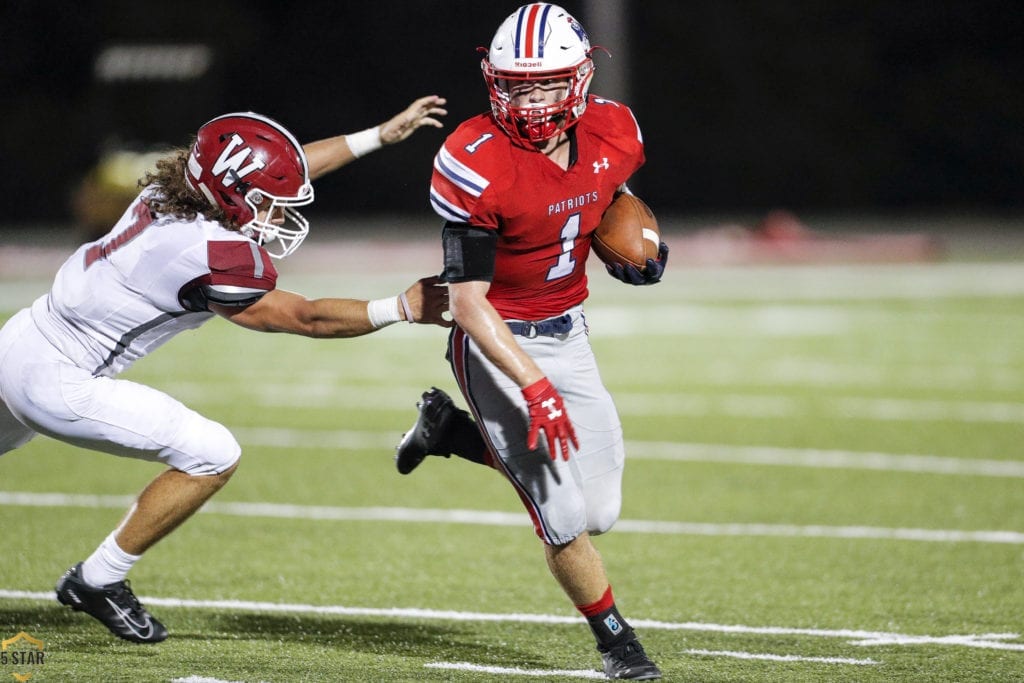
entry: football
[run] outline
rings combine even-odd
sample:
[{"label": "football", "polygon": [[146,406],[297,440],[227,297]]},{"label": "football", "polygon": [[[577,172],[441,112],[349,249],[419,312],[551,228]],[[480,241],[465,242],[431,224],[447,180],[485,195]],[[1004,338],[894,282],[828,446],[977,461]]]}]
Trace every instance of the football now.
[{"label": "football", "polygon": [[624,193],[617,196],[605,212],[592,237],[592,249],[605,264],[631,264],[643,272],[648,258],[657,259],[660,241],[660,232],[656,218],[650,208],[640,199],[633,194]]}]

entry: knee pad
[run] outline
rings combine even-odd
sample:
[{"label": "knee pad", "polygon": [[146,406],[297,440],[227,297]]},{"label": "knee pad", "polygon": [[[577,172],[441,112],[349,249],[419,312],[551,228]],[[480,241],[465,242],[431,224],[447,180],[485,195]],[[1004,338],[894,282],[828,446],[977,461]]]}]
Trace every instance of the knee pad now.
[{"label": "knee pad", "polygon": [[619,518],[621,507],[621,496],[616,496],[609,499],[588,500],[587,521],[587,529],[591,536],[599,535],[610,530]]},{"label": "knee pad", "polygon": [[194,413],[192,418],[180,429],[175,445],[166,447],[162,457],[171,466],[193,476],[204,476],[221,474],[237,463],[241,456],[241,447],[229,430],[222,425]]}]

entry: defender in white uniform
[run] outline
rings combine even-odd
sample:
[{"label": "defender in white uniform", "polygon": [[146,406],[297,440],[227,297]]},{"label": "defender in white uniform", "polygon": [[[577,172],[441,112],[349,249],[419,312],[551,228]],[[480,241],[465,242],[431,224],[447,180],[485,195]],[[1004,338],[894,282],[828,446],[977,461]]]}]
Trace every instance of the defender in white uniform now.
[{"label": "defender in white uniform", "polygon": [[11,318],[0,330],[0,455],[24,444],[38,434],[99,451],[164,463],[170,466],[147,486],[120,524],[90,557],[69,569],[57,584],[57,600],[102,621],[118,637],[141,643],[161,642],[168,630],[144,609],[125,582],[126,573],[147,549],[182,523],[227,482],[238,465],[242,449],[229,431],[156,389],[115,377],[184,329],[196,328],[217,314],[253,330],[291,333],[313,337],[353,337],[401,320],[450,326],[441,316],[447,308],[447,291],[433,278],[421,279],[397,296],[373,301],[333,298],[312,300],[276,288],[277,273],[272,260],[293,253],[308,233],[308,222],[294,209],[314,201],[311,181],[383,145],[402,141],[423,124],[439,127],[445,100],[431,95],[414,101],[406,110],[373,129],[301,145],[282,125],[252,112],[221,115],[200,128],[193,146],[169,153],[144,180],[144,189],[107,236],[79,248],[59,269],[51,290]]}]

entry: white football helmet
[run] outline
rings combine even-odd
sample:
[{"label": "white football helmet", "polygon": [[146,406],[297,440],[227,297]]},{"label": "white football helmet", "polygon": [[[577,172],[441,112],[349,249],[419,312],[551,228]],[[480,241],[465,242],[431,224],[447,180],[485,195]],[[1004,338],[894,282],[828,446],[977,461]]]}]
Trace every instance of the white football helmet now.
[{"label": "white football helmet", "polygon": [[[288,130],[272,119],[252,112],[239,112],[216,117],[200,128],[187,162],[186,182],[195,191],[200,192],[213,204],[221,208],[229,220],[238,227],[240,232],[266,248],[271,257],[282,258],[294,252],[309,232],[309,223],[295,208],[313,203],[314,192],[310,182],[307,159],[301,145]],[[282,211],[286,222],[279,225],[271,222],[276,218],[275,214]]]},{"label": "white football helmet", "polygon": [[[522,7],[507,18],[498,29],[481,64],[495,120],[513,139],[523,143],[538,143],[552,138],[574,125],[583,114],[587,103],[587,94],[594,70],[589,39],[583,27],[563,8],[549,3],[533,3]],[[552,105],[513,107],[510,102],[513,87],[564,79],[569,82],[563,99]]]}]

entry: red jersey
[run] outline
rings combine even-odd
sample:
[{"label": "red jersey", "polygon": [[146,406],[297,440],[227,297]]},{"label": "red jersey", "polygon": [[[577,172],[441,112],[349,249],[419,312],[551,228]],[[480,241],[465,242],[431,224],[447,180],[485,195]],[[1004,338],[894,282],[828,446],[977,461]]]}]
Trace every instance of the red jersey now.
[{"label": "red jersey", "polygon": [[564,171],[542,153],[515,145],[486,113],[467,120],[449,136],[435,158],[430,195],[432,207],[444,219],[496,231],[498,238],[494,276],[487,298],[503,318],[537,320],[555,316],[584,301],[588,294],[585,266],[591,247],[591,236],[618,189],[645,161],[641,132],[630,109],[623,104],[591,95],[584,115],[575,126],[577,154],[575,163]]}]

